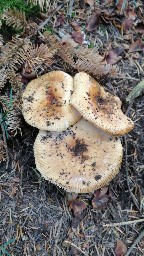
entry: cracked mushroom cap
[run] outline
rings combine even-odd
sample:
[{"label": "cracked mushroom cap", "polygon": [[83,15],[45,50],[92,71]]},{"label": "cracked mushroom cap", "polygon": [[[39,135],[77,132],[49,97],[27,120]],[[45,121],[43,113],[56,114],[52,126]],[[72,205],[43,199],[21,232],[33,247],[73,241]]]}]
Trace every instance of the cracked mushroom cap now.
[{"label": "cracked mushroom cap", "polygon": [[122,135],[132,130],[134,126],[133,121],[124,114],[121,109],[121,102],[119,98],[107,92],[89,75],[83,72],[75,74],[74,81],[74,92],[71,99],[71,103],[80,113],[84,118],[91,122],[96,126],[101,129],[113,135]]},{"label": "cracked mushroom cap", "polygon": [[34,144],[34,151],[36,167],[43,177],[53,183],[69,192],[84,193],[88,193],[100,188],[105,185],[114,178],[119,171],[122,159],[123,151],[122,146],[120,140],[115,137],[112,137],[108,134],[98,129],[86,120],[82,119],[77,123],[63,132],[53,132],[39,131],[39,134],[38,134]]},{"label": "cracked mushroom cap", "polygon": [[65,72],[59,71],[53,71],[46,74],[36,79],[31,81],[27,86],[23,94],[22,99],[23,103],[22,104],[22,110],[25,121],[32,126],[36,127],[42,130],[55,131],[61,131],[66,130],[69,126],[74,124],[79,120],[81,116],[75,108],[69,104],[71,95],[73,91],[73,78]]}]

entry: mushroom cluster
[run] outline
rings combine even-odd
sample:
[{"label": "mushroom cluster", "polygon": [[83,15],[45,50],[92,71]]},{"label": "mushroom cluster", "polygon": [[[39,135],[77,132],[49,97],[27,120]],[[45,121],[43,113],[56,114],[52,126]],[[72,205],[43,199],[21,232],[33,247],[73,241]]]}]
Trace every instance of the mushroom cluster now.
[{"label": "mushroom cluster", "polygon": [[83,72],[77,73],[74,78],[62,71],[53,71],[30,82],[27,86],[22,97],[23,102],[22,107],[23,115],[27,123],[40,129],[35,141],[34,146],[35,163],[38,170],[42,175],[46,179],[69,192],[84,193],[92,192],[96,189],[100,188],[105,185],[114,178],[119,171],[122,162],[123,150],[120,139],[116,136],[125,134],[134,128],[134,124],[128,117],[124,115],[121,109],[121,102],[119,98],[105,91],[103,87],[98,84],[91,76]]}]

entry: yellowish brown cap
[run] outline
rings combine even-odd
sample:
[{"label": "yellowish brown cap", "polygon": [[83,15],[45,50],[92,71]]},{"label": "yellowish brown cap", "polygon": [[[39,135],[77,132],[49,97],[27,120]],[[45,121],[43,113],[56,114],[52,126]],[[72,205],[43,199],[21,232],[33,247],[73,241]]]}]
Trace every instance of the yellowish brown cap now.
[{"label": "yellowish brown cap", "polygon": [[39,134],[38,134],[34,144],[34,151],[36,167],[43,177],[53,183],[69,192],[83,193],[87,193],[92,192],[96,189],[100,188],[105,185],[114,178],[119,171],[122,159],[123,151],[122,146],[120,140],[115,137],[112,137],[106,133],[98,129],[86,120],[82,119],[80,121],[70,128],[65,131],[60,133],[54,132],[39,131]]},{"label": "yellowish brown cap", "polygon": [[71,99],[71,103],[80,113],[84,118],[91,122],[96,126],[101,129],[113,135],[122,135],[128,132],[133,129],[134,125],[131,119],[124,115],[121,109],[121,102],[119,98],[105,91],[102,86],[99,85],[97,81],[96,81],[89,75],[83,72],[75,74],[74,81],[74,92]]},{"label": "yellowish brown cap", "polygon": [[78,111],[74,107],[69,104],[72,92],[73,92],[73,78],[68,74],[64,72],[60,71],[53,71],[46,74],[36,79],[31,81],[27,86],[23,94],[22,98],[23,102],[22,107],[22,111],[25,119],[27,123],[42,130],[55,131],[62,131],[67,129],[71,125],[77,122],[81,117]]}]

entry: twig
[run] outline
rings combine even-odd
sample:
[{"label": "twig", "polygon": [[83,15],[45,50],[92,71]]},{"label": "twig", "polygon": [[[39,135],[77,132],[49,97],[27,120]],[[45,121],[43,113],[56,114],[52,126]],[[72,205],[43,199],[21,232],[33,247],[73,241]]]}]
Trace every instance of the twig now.
[{"label": "twig", "polygon": [[112,78],[117,79],[124,79],[129,80],[140,81],[140,79],[132,77],[123,76],[119,77],[121,76],[117,77],[119,76],[115,77],[115,76]]},{"label": "twig", "polygon": [[87,256],[89,255],[83,251],[73,243],[67,240],[65,240],[64,243],[64,245],[69,245],[67,246],[73,247],[84,255]]},{"label": "twig", "polygon": [[137,220],[129,221],[117,223],[104,224],[103,227],[114,227],[126,225],[136,224],[142,222],[144,222],[144,219],[139,219]]},{"label": "twig", "polygon": [[0,124],[2,132],[2,133],[4,144],[5,149],[6,153],[7,162],[6,163],[6,170],[8,168],[9,162],[9,157],[7,143],[5,131],[2,120],[2,114],[0,114]]},{"label": "twig", "polygon": [[136,245],[137,245],[144,235],[144,228],[139,235],[138,235],[136,239],[128,250],[126,254],[125,255],[125,256],[129,256]]},{"label": "twig", "polygon": [[126,177],[128,189],[130,194],[133,201],[133,202],[138,210],[139,212],[140,210],[140,209],[137,201],[134,195],[131,190],[129,182],[128,166],[127,159],[127,144],[126,135],[124,135],[125,149],[125,165]]}]

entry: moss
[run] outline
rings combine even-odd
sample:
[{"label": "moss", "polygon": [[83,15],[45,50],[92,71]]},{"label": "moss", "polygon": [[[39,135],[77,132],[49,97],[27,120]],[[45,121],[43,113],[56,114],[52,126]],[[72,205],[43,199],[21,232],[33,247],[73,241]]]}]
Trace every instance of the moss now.
[{"label": "moss", "polygon": [[26,16],[26,17],[30,17],[38,15],[40,12],[40,7],[37,5],[35,5],[31,3],[27,3],[27,1],[25,0],[1,0],[0,3],[0,13],[4,13],[2,12],[6,9],[16,9],[20,11],[25,12]]}]

